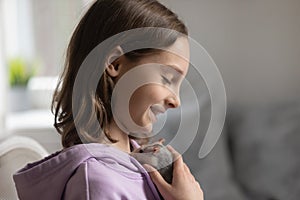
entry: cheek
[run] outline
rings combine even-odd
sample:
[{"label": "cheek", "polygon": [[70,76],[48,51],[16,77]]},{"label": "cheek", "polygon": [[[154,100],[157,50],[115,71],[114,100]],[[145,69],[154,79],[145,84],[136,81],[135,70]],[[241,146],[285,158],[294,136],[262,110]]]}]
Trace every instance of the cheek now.
[{"label": "cheek", "polygon": [[143,105],[149,103],[147,104],[152,104],[157,103],[163,99],[164,99],[166,93],[165,91],[166,89],[161,86],[157,85],[151,85],[153,84],[149,85],[143,86],[137,89],[132,95],[130,99],[130,105],[134,106],[135,105],[139,105],[139,104]]},{"label": "cheek", "polygon": [[134,119],[137,117],[141,117],[149,107],[150,106],[154,104],[162,102],[165,97],[166,91],[165,92],[166,89],[161,86],[157,85],[151,85],[146,85],[139,88],[134,92],[130,99],[129,104],[129,110],[132,118],[136,121],[138,119]]}]

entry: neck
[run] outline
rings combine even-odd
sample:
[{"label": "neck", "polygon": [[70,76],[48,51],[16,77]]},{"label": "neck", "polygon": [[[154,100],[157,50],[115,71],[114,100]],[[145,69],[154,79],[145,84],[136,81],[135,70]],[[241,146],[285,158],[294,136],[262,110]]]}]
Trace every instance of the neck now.
[{"label": "neck", "polygon": [[111,137],[112,138],[118,141],[116,143],[106,142],[110,140],[106,139],[108,138],[102,139],[101,143],[108,143],[113,146],[125,152],[130,153],[130,142],[128,134],[124,133],[117,125],[113,119],[109,127],[109,133]]}]

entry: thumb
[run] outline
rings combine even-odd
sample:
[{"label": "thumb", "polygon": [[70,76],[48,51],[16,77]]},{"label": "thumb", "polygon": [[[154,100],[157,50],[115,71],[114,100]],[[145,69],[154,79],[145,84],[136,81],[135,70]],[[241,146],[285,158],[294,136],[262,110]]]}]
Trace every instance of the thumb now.
[{"label": "thumb", "polygon": [[151,166],[147,164],[142,165],[144,166],[144,167],[147,171],[151,178],[153,182],[156,186],[160,192],[167,190],[170,186],[171,187],[164,179],[161,175],[156,169]]}]

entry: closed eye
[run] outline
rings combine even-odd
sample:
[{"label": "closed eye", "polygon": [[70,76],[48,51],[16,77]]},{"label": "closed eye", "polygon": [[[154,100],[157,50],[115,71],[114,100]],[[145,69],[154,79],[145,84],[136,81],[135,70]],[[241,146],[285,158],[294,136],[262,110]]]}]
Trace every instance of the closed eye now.
[{"label": "closed eye", "polygon": [[170,86],[171,82],[168,78],[167,78],[164,76],[162,76],[163,82],[165,84],[169,84]]}]

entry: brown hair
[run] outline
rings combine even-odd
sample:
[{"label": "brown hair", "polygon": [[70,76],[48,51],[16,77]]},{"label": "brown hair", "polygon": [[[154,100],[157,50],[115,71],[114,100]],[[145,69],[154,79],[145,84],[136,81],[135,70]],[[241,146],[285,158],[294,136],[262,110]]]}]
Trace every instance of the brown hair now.
[{"label": "brown hair", "polygon": [[[113,80],[105,71],[101,77],[97,87],[96,91],[90,91],[76,99],[72,99],[74,83],[78,72],[83,62],[90,52],[99,44],[105,40],[119,33],[136,28],[149,27],[159,27],[174,30],[167,35],[157,33],[152,33],[149,37],[150,42],[158,43],[163,47],[167,47],[174,43],[179,36],[178,32],[187,35],[188,33],[186,26],[178,19],[177,15],[155,0],[97,0],[93,4],[82,18],[75,30],[71,38],[66,54],[65,67],[53,96],[52,105],[52,111],[55,116],[54,126],[62,136],[62,146],[69,147],[78,144],[89,142],[96,142],[99,137],[103,132],[111,142],[117,142],[109,134],[107,130],[109,124],[112,119],[111,102],[111,97],[114,86]],[[128,59],[137,59],[145,54],[158,51],[154,49],[149,48],[134,50],[124,54]],[[123,49],[130,48],[133,43],[137,41],[136,38],[120,44],[112,44],[112,48],[120,45]],[[72,108],[75,105],[79,107],[78,113],[74,113]],[[101,129],[97,128],[100,122]],[[104,58],[108,55],[100,55]]]}]

